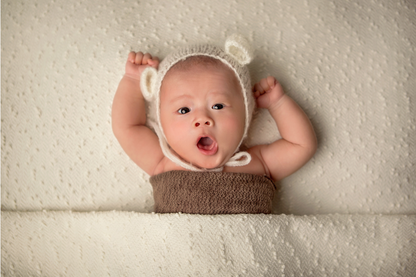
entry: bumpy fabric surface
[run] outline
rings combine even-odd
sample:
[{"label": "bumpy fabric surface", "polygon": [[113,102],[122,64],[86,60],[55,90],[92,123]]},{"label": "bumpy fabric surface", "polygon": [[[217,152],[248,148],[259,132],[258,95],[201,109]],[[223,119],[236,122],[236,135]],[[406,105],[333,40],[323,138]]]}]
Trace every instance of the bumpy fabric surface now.
[{"label": "bumpy fabric surface", "polygon": [[[192,275],[293,276],[416,276],[414,265],[416,208],[416,113],[415,108],[416,66],[416,1],[352,0],[306,1],[302,0],[192,1],[178,0],[126,1],[2,0],[1,5],[1,91],[2,155],[1,159],[2,249],[2,274],[6,276],[98,276],[113,275],[176,276]],[[179,46],[208,42],[222,48],[227,36],[239,32],[253,44],[254,59],[249,68],[253,84],[270,73],[280,81],[288,95],[295,99],[311,119],[319,141],[319,149],[311,161],[299,171],[279,183],[272,212],[306,216],[264,215],[225,215],[220,217],[181,215],[152,215],[154,204],[149,177],[130,161],[111,132],[111,103],[130,50],[149,52],[162,58]],[[267,111],[260,110],[255,116],[245,143],[249,146],[273,141],[280,135]],[[78,210],[86,213],[54,212],[30,212],[41,210]],[[149,105],[149,117],[154,119],[154,107]],[[98,211],[119,210],[113,213]]]},{"label": "bumpy fabric surface", "polygon": [[253,214],[262,213],[266,214],[271,213],[272,207],[272,202],[275,190],[275,185],[269,178],[251,174],[235,173],[213,172],[170,171],[153,176],[149,179],[152,185],[155,204],[155,212],[162,213],[176,213],[178,212],[196,214]]},{"label": "bumpy fabric surface", "polygon": [[353,276],[414,276],[416,269],[414,258],[416,243],[415,216],[328,215],[306,216],[260,215],[228,215],[150,214],[127,212],[74,213],[68,212],[2,212],[2,250],[2,272],[7,276],[214,276],[344,276],[349,274]]}]

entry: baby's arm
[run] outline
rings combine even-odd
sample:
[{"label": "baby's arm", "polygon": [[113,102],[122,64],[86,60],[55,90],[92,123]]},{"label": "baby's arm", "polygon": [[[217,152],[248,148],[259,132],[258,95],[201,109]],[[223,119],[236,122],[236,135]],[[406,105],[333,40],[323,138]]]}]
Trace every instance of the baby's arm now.
[{"label": "baby's arm", "polygon": [[157,68],[159,64],[159,60],[155,57],[154,59],[150,54],[143,55],[140,51],[139,53],[131,52],[126,63],[125,75],[120,82],[114,98],[112,109],[112,125],[113,131],[120,144],[129,157],[141,168],[150,175],[153,175],[153,172],[158,163],[162,160],[163,156],[157,136],[145,125],[146,121],[145,102],[140,89],[140,78],[141,74],[146,67],[150,66]]},{"label": "baby's arm", "polygon": [[313,155],[317,148],[317,140],[312,126],[308,118],[301,108],[288,96],[284,93],[282,87],[274,78],[270,76],[263,79],[253,87],[253,91],[259,108],[267,108],[274,119],[281,135],[283,138],[268,145],[264,145],[259,148],[260,157],[268,168],[271,176],[274,180],[280,180],[288,176],[296,171],[304,165]]}]

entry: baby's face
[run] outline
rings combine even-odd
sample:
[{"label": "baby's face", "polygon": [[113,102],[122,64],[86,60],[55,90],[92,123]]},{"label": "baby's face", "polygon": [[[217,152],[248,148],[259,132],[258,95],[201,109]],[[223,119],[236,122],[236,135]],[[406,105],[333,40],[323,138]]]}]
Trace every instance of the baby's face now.
[{"label": "baby's face", "polygon": [[163,81],[161,89],[160,109],[161,123],[168,143],[175,152],[186,161],[202,168],[215,168],[223,165],[231,158],[238,146],[244,133],[245,115],[245,106],[240,86],[233,72],[225,66],[210,66],[194,65],[187,69],[173,69],[168,72]]}]

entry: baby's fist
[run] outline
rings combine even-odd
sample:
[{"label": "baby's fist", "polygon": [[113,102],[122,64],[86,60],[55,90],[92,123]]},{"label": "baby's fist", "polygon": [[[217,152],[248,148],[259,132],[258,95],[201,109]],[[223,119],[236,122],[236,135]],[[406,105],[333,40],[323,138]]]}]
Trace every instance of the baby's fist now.
[{"label": "baby's fist", "polygon": [[275,104],[281,99],[284,94],[283,89],[278,81],[274,77],[270,76],[262,79],[254,85],[253,90],[254,96],[256,100],[258,108],[264,108],[268,109]]},{"label": "baby's fist", "polygon": [[159,64],[159,60],[157,57],[153,57],[148,53],[144,54],[141,52],[130,52],[126,63],[125,71],[125,75],[132,78],[139,80],[141,75],[145,68],[149,66],[153,67],[157,69]]}]

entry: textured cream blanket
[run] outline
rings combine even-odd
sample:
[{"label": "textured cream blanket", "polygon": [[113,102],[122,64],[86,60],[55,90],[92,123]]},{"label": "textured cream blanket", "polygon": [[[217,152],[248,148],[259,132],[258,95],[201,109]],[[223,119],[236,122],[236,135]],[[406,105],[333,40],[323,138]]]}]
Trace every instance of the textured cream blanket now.
[{"label": "textured cream blanket", "polygon": [[[332,1],[295,0],[201,1],[132,1],[3,0],[1,10],[2,77],[1,84],[2,161],[1,165],[2,243],[2,274],[6,276],[34,276],[127,275],[213,275],[273,276],[280,275],[337,275],[414,276],[416,197],[415,181],[416,147],[416,2],[412,0]],[[148,51],[162,58],[178,45],[206,42],[222,46],[226,37],[233,33],[239,33],[248,38],[255,48],[255,59],[249,67],[254,83],[270,73],[282,83],[286,92],[300,104],[312,121],[319,140],[319,151],[306,166],[279,184],[274,200],[273,211],[276,215],[210,217],[181,215],[153,216],[154,202],[148,176],[129,160],[112,134],[110,117],[112,100],[130,50]],[[265,111],[258,111],[246,144],[251,145],[270,142],[278,137],[274,122]],[[63,212],[33,212],[42,210]]]},{"label": "textured cream blanket", "polygon": [[411,276],[416,270],[414,259],[416,241],[415,216],[325,215],[309,216],[259,215],[219,215],[215,216],[180,214],[163,215],[128,212],[103,212],[91,213],[52,212],[14,213],[7,212],[2,214],[4,227],[1,234],[7,238],[3,242],[2,267],[6,276],[105,276],[326,276],[343,276],[349,273],[355,276]]}]

